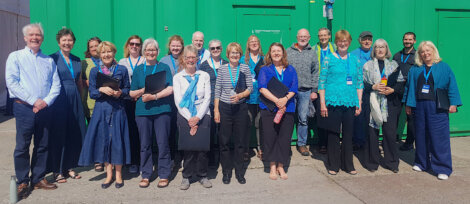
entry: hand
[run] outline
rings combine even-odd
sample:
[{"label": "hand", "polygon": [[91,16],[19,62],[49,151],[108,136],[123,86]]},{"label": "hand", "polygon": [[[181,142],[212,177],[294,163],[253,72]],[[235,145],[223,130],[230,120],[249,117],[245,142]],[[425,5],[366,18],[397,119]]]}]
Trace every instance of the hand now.
[{"label": "hand", "polygon": [[326,103],[321,103],[321,107],[320,109],[322,118],[323,117],[328,117],[328,110],[325,104]]},{"label": "hand", "polygon": [[151,94],[143,94],[142,96],[142,100],[144,103],[154,100],[158,99],[157,98],[155,93],[155,95]]},{"label": "hand", "polygon": [[453,113],[457,112],[457,107],[455,105],[451,105],[449,108],[449,113]]},{"label": "hand", "polygon": [[355,114],[355,116],[361,115],[360,114],[362,110],[362,108],[360,107],[356,107]]},{"label": "hand", "polygon": [[377,91],[381,92],[385,89],[386,85],[382,83],[376,83],[378,84],[374,84],[372,87],[372,89]]},{"label": "hand", "polygon": [[411,115],[412,113],[412,108],[408,106],[406,106],[405,109],[407,115]]},{"label": "hand", "polygon": [[41,99],[37,99],[33,105],[33,111],[34,113],[38,113],[41,110],[47,107],[48,106],[46,102]]},{"label": "hand", "polygon": [[201,119],[196,116],[193,117],[188,120],[188,123],[190,127],[197,126],[198,122],[199,123],[200,120]]},{"label": "hand", "polygon": [[235,94],[230,97],[232,103],[236,103],[242,98],[244,97],[241,97],[241,94]]},{"label": "hand", "polygon": [[286,104],[288,100],[287,97],[281,97],[283,98],[279,98],[276,102],[276,105],[279,109],[284,107]]},{"label": "hand", "polygon": [[198,126],[197,125],[192,127],[191,127],[190,131],[190,135],[193,136],[197,133]]},{"label": "hand", "polygon": [[122,92],[122,91],[120,88],[118,91],[114,91],[113,97],[114,96],[115,98],[119,98],[121,96]]},{"label": "hand", "polygon": [[310,96],[310,98],[313,102],[314,101],[318,98],[318,94],[314,92],[312,92]]},{"label": "hand", "polygon": [[99,89],[99,93],[100,92],[104,94],[109,96],[113,96],[114,94],[114,90],[109,87],[100,87]]},{"label": "hand", "polygon": [[385,95],[386,95],[386,96],[391,94],[394,93],[394,89],[389,87],[385,87],[381,92],[378,93]]},{"label": "hand", "polygon": [[215,123],[220,123],[220,112],[218,111],[214,111],[214,119]]}]

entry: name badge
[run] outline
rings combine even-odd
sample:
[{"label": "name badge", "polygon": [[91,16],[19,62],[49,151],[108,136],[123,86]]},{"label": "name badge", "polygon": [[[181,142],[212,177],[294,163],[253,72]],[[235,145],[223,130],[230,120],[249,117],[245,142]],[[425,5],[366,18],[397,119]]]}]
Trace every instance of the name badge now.
[{"label": "name badge", "polygon": [[422,93],[428,94],[430,90],[430,85],[424,84],[422,88]]},{"label": "name badge", "polygon": [[352,85],[353,84],[352,79],[352,77],[351,76],[347,76],[346,83],[347,81],[347,85]]}]

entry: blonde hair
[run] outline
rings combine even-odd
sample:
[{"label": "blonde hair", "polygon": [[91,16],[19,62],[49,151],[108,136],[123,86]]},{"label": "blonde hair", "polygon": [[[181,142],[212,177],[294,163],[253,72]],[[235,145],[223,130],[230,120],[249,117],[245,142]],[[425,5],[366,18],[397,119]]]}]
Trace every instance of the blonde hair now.
[{"label": "blonde hair", "polygon": [[424,41],[420,43],[417,51],[418,53],[419,54],[415,55],[415,63],[418,67],[419,66],[423,65],[424,61],[421,58],[421,54],[423,51],[424,47],[428,47],[432,49],[433,50],[433,54],[434,60],[433,58],[433,63],[437,63],[441,61],[443,61],[442,60],[436,47],[431,41]]},{"label": "blonde hair", "polygon": [[[102,42],[98,45],[98,46],[97,50],[100,55],[102,53],[100,52],[104,49],[109,48],[115,55],[117,51],[117,50],[115,45],[112,43],[108,41],[104,41]],[[101,58],[101,55],[100,56]]]},{"label": "blonde hair", "polygon": [[251,37],[250,35],[247,41],[245,55],[245,63],[248,64],[249,64],[250,54],[250,50],[249,45],[251,40],[256,39],[258,42],[259,49],[258,50],[259,53],[257,53],[261,56],[264,56],[261,46],[259,38],[255,35],[251,35]]},{"label": "blonde hair", "polygon": [[142,38],[137,35],[133,35],[129,37],[124,45],[124,58],[125,58],[129,57],[130,53],[129,55],[128,45],[132,39],[137,39],[139,40],[141,45],[140,46],[139,55],[142,55]]},{"label": "blonde hair", "polygon": [[342,40],[346,40],[349,41],[350,44],[352,40],[352,38],[350,34],[347,30],[340,30],[336,32],[335,37],[335,42],[336,46],[338,42]]},{"label": "blonde hair", "polygon": [[226,55],[228,59],[229,57],[230,52],[234,49],[236,52],[240,53],[240,58],[243,54],[243,51],[240,44],[236,42],[231,42],[233,43],[229,43],[226,50]]}]

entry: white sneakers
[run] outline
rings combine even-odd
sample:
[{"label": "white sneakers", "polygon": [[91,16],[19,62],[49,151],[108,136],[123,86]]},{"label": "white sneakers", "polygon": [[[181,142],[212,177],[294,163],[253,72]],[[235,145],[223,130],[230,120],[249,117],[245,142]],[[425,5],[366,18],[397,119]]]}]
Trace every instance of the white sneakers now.
[{"label": "white sneakers", "polygon": [[447,180],[449,178],[448,175],[444,174],[438,174],[437,178],[440,180]]},{"label": "white sneakers", "polygon": [[422,172],[422,170],[419,166],[415,165],[412,167],[413,170],[418,172]]}]

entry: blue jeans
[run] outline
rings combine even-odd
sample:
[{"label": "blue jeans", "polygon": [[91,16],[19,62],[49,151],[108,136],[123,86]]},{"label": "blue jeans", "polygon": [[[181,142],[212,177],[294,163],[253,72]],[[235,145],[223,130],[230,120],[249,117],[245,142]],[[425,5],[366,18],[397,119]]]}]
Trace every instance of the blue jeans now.
[{"label": "blue jeans", "polygon": [[298,91],[298,93],[296,97],[297,101],[296,102],[298,115],[297,134],[298,139],[297,144],[298,146],[302,146],[306,145],[308,133],[308,120],[307,115],[309,111],[309,105],[311,90],[307,91]]}]

